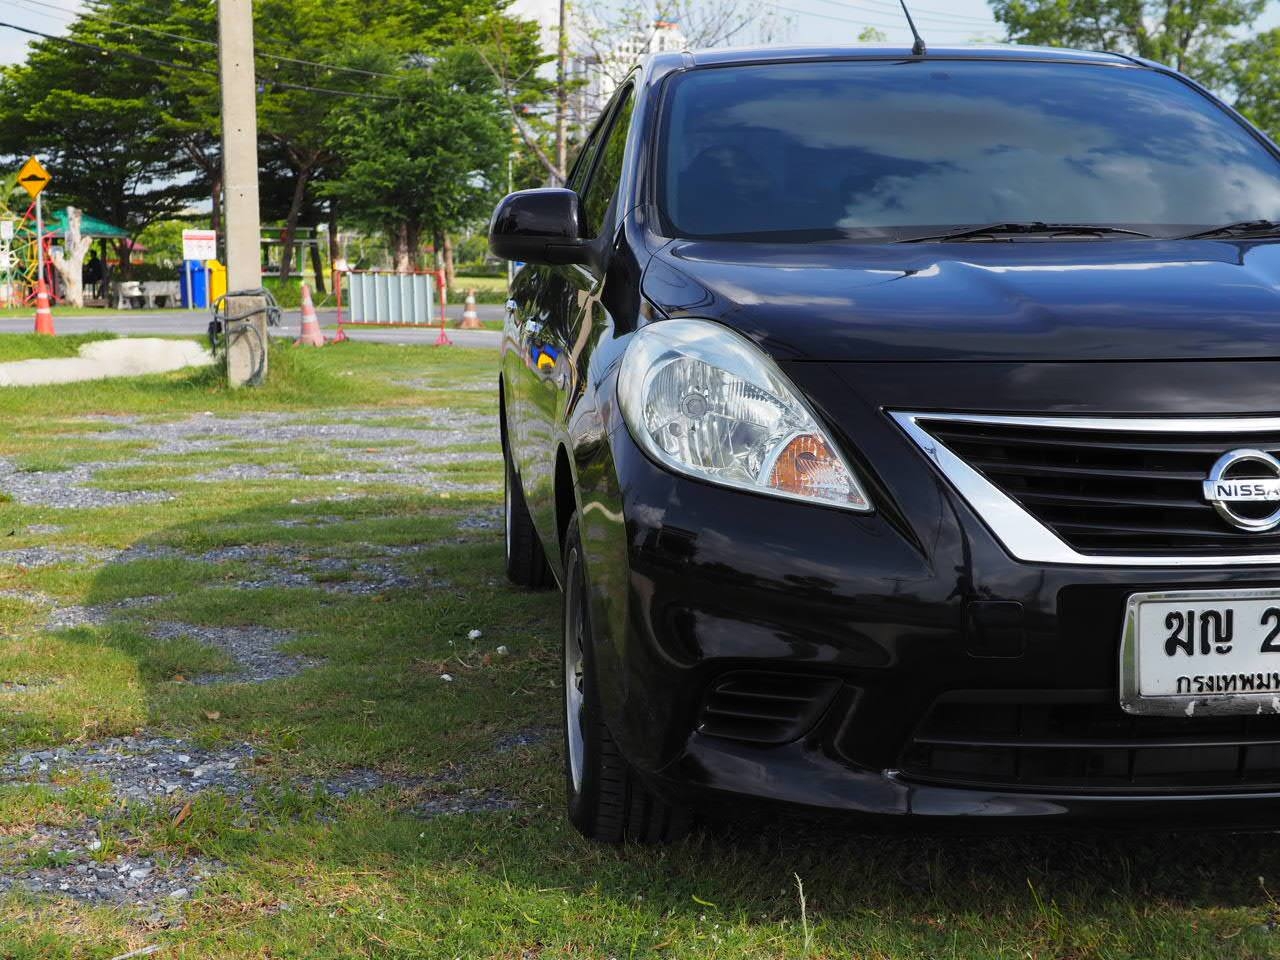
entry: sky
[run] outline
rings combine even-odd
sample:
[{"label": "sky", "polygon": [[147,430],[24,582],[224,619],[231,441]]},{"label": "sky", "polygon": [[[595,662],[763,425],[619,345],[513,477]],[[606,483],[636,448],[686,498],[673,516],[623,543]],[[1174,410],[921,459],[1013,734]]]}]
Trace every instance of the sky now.
[{"label": "sky", "polygon": [[[909,44],[911,39],[896,0],[767,0],[789,19],[790,27],[786,40],[797,43],[826,43],[852,41],[864,27],[872,26],[882,31],[892,44]],[[992,18],[987,0],[907,0],[925,40],[937,46],[965,43],[975,39],[999,39],[1003,33]],[[78,0],[0,0],[0,21],[50,33],[61,33],[74,11],[83,6]],[[29,37],[10,29],[0,27],[0,64],[22,61]],[[1280,26],[1280,0],[1272,0],[1256,29],[1263,30]],[[538,0],[523,0],[517,7],[538,5]]]}]

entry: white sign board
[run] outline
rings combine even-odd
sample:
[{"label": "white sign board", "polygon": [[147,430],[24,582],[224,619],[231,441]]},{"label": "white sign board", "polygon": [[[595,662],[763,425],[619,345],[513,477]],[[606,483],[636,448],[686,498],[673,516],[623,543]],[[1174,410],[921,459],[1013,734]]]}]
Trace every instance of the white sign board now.
[{"label": "white sign board", "polygon": [[201,261],[216,259],[217,254],[216,243],[216,232],[212,230],[201,230],[189,229],[182,231],[183,259]]},{"label": "white sign board", "polygon": [[0,241],[11,241],[14,236],[14,220],[5,219],[0,221]]}]

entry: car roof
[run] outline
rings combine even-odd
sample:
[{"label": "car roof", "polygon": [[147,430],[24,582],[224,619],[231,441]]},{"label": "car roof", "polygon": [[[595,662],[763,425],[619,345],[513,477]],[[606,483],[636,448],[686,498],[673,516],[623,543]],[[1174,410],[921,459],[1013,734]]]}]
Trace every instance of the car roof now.
[{"label": "car roof", "polygon": [[687,67],[718,66],[808,60],[875,59],[953,59],[1067,62],[1084,62],[1131,66],[1141,61],[1114,53],[1060,48],[1002,44],[956,46],[952,47],[930,46],[924,56],[916,58],[909,47],[872,44],[852,44],[840,46],[761,46],[688,51],[657,54],[651,59],[650,68],[660,72]]}]

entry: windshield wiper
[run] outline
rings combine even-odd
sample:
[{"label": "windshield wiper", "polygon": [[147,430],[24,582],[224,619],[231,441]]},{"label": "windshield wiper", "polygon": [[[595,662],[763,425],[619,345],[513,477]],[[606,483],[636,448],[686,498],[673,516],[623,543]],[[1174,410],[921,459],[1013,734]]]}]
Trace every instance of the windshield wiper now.
[{"label": "windshield wiper", "polygon": [[1280,222],[1263,219],[1254,219],[1228,224],[1183,236],[1176,239],[1204,239],[1222,236],[1227,237],[1269,236],[1280,233]]},{"label": "windshield wiper", "polygon": [[964,241],[1004,235],[1057,235],[1076,236],[1110,234],[1120,234],[1147,238],[1151,236],[1138,231],[1110,226],[1081,224],[1058,224],[1033,221],[1029,222],[1005,222],[965,228],[937,235],[909,238],[898,242],[910,243]]}]

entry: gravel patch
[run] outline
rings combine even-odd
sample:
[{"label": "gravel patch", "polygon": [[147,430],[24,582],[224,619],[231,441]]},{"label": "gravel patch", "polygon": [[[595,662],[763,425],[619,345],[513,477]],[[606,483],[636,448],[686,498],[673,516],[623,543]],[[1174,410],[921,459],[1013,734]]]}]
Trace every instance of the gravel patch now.
[{"label": "gravel patch", "polygon": [[49,607],[56,606],[57,602],[52,596],[39,591],[7,588],[0,591],[0,599],[14,600],[40,607]]},{"label": "gravel patch", "polygon": [[[256,752],[244,742],[209,750],[177,738],[135,736],[109,739],[94,744],[17,753],[0,760],[0,785],[36,783],[61,791],[71,772],[108,782],[120,809],[107,820],[92,818],[74,827],[35,826],[30,833],[0,838],[0,892],[20,888],[34,893],[73,898],[87,903],[161,907],[186,901],[222,865],[206,859],[128,852],[136,838],[127,836],[129,808],[181,803],[209,791],[221,792],[246,811],[257,809],[262,789],[272,784],[254,775]],[[387,788],[416,791],[420,797],[405,808],[405,814],[421,819],[516,809],[519,802],[497,790],[482,788],[446,789],[463,777],[466,768],[454,767],[428,777],[387,775],[368,768],[354,768],[326,777],[297,777],[280,786],[340,800]],[[540,727],[505,735],[495,743],[495,750],[519,749],[542,741],[549,734]],[[103,852],[103,834],[125,849],[114,856]]]},{"label": "gravel patch", "polygon": [[441,390],[484,393],[497,392],[497,384],[492,382],[470,382],[460,383],[445,381],[436,381],[423,377],[403,379],[393,381],[396,385],[404,386],[414,390]]},{"label": "gravel patch", "polygon": [[94,488],[88,485],[99,471],[125,465],[121,462],[91,462],[78,464],[68,470],[27,472],[18,470],[11,461],[0,458],[0,489],[22,505],[60,508],[95,508],[172,500],[174,495],[161,491],[113,491]]},{"label": "gravel patch", "polygon": [[252,764],[253,750],[246,743],[217,750],[203,750],[184,740],[168,738],[125,737],[106,740],[90,745],[21,752],[0,762],[0,783],[37,783],[52,785],[59,774],[74,771],[85,777],[105,780],[110,783],[114,797],[125,804],[156,801],[179,793],[190,796],[214,788],[233,794],[250,794],[251,783],[240,768]]},{"label": "gravel patch", "polygon": [[46,622],[46,628],[51,630],[68,629],[85,626],[99,626],[105,623],[121,610],[137,609],[158,603],[166,598],[159,596],[129,597],[113,603],[95,606],[81,606],[77,605],[56,607],[50,613]]},{"label": "gravel patch", "polygon": [[250,481],[303,481],[307,482],[364,485],[381,484],[410,487],[433,493],[445,492],[456,493],[495,492],[499,488],[497,483],[468,483],[445,479],[434,473],[415,470],[397,471],[343,471],[321,474],[306,474],[296,471],[252,464],[231,464],[184,478],[189,481],[203,483],[234,483]]},{"label": "gravel patch", "polygon": [[349,522],[355,518],[332,515],[318,515],[307,517],[284,519],[273,521],[274,526],[288,529],[316,527],[334,525]]},{"label": "gravel patch", "polygon": [[[194,479],[205,483],[260,479],[362,484],[381,483],[419,487],[438,492],[489,492],[493,487],[436,479],[425,466],[496,459],[496,455],[438,450],[442,447],[498,442],[497,425],[492,417],[459,417],[441,408],[412,408],[381,411],[349,411],[339,420],[318,423],[309,414],[264,413],[249,417],[219,417],[209,413],[172,421],[150,421],[135,417],[85,417],[86,422],[110,424],[115,428],[86,435],[99,442],[146,443],[155,454],[131,455],[120,460],[82,463],[67,470],[26,472],[0,457],[0,489],[24,505],[64,508],[93,508],[171,500],[175,495],[165,491],[117,491],[96,489],[90,485],[97,474],[106,469],[154,464],[189,454],[222,451],[250,444],[255,451],[280,447],[331,454],[335,443],[409,443],[418,449],[348,450],[348,457],[384,468],[368,472],[346,471],[317,476],[253,465],[233,465],[198,474]],[[404,426],[405,419],[420,421],[420,426]]]},{"label": "gravel patch", "polygon": [[220,649],[236,661],[239,668],[236,673],[201,676],[190,681],[201,685],[226,682],[258,683],[293,676],[320,663],[317,659],[290,655],[280,652],[277,646],[294,638],[291,632],[257,626],[237,627],[210,627],[172,621],[162,621],[148,625],[149,634],[159,640],[172,640],[186,638]]},{"label": "gravel patch", "polygon": [[457,528],[464,531],[473,530],[489,530],[502,529],[504,525],[503,512],[501,508],[491,508],[491,509],[462,518],[457,524]]},{"label": "gravel patch", "polygon": [[[435,447],[469,443],[497,442],[496,418],[456,416],[446,409],[427,407],[384,410],[349,411],[327,422],[317,422],[315,415],[279,412],[265,412],[249,417],[222,417],[206,414],[169,422],[119,422],[118,429],[94,434],[94,439],[102,441],[145,441],[164,451],[166,456],[222,449],[229,443],[251,443],[257,448],[274,445],[288,445],[292,449],[310,444],[329,452],[335,442],[369,444],[404,441]],[[404,426],[406,420],[420,421],[420,425]]]},{"label": "gravel patch", "polygon": [[85,547],[74,547],[33,546],[19,549],[0,550],[0,564],[28,568],[35,568],[60,564],[71,563],[101,562],[115,555],[115,551]]},{"label": "gravel patch", "polygon": [[499,791],[474,788],[467,788],[455,793],[437,795],[413,806],[409,812],[416,817],[423,819],[431,819],[438,816],[483,813],[515,809],[519,804]]},{"label": "gravel patch", "polygon": [[502,736],[495,740],[492,750],[497,754],[505,753],[543,744],[550,741],[558,732],[549,727],[532,727]]},{"label": "gravel patch", "polygon": [[[18,838],[27,856],[8,867],[0,866],[0,892],[20,887],[32,893],[69,897],[92,904],[141,906],[160,902],[179,903],[191,896],[191,891],[217,871],[219,865],[201,858],[175,858],[121,854],[103,857],[99,834],[101,823],[96,820],[74,828],[37,827],[31,834]],[[32,867],[32,862],[53,861],[53,865]]]}]

